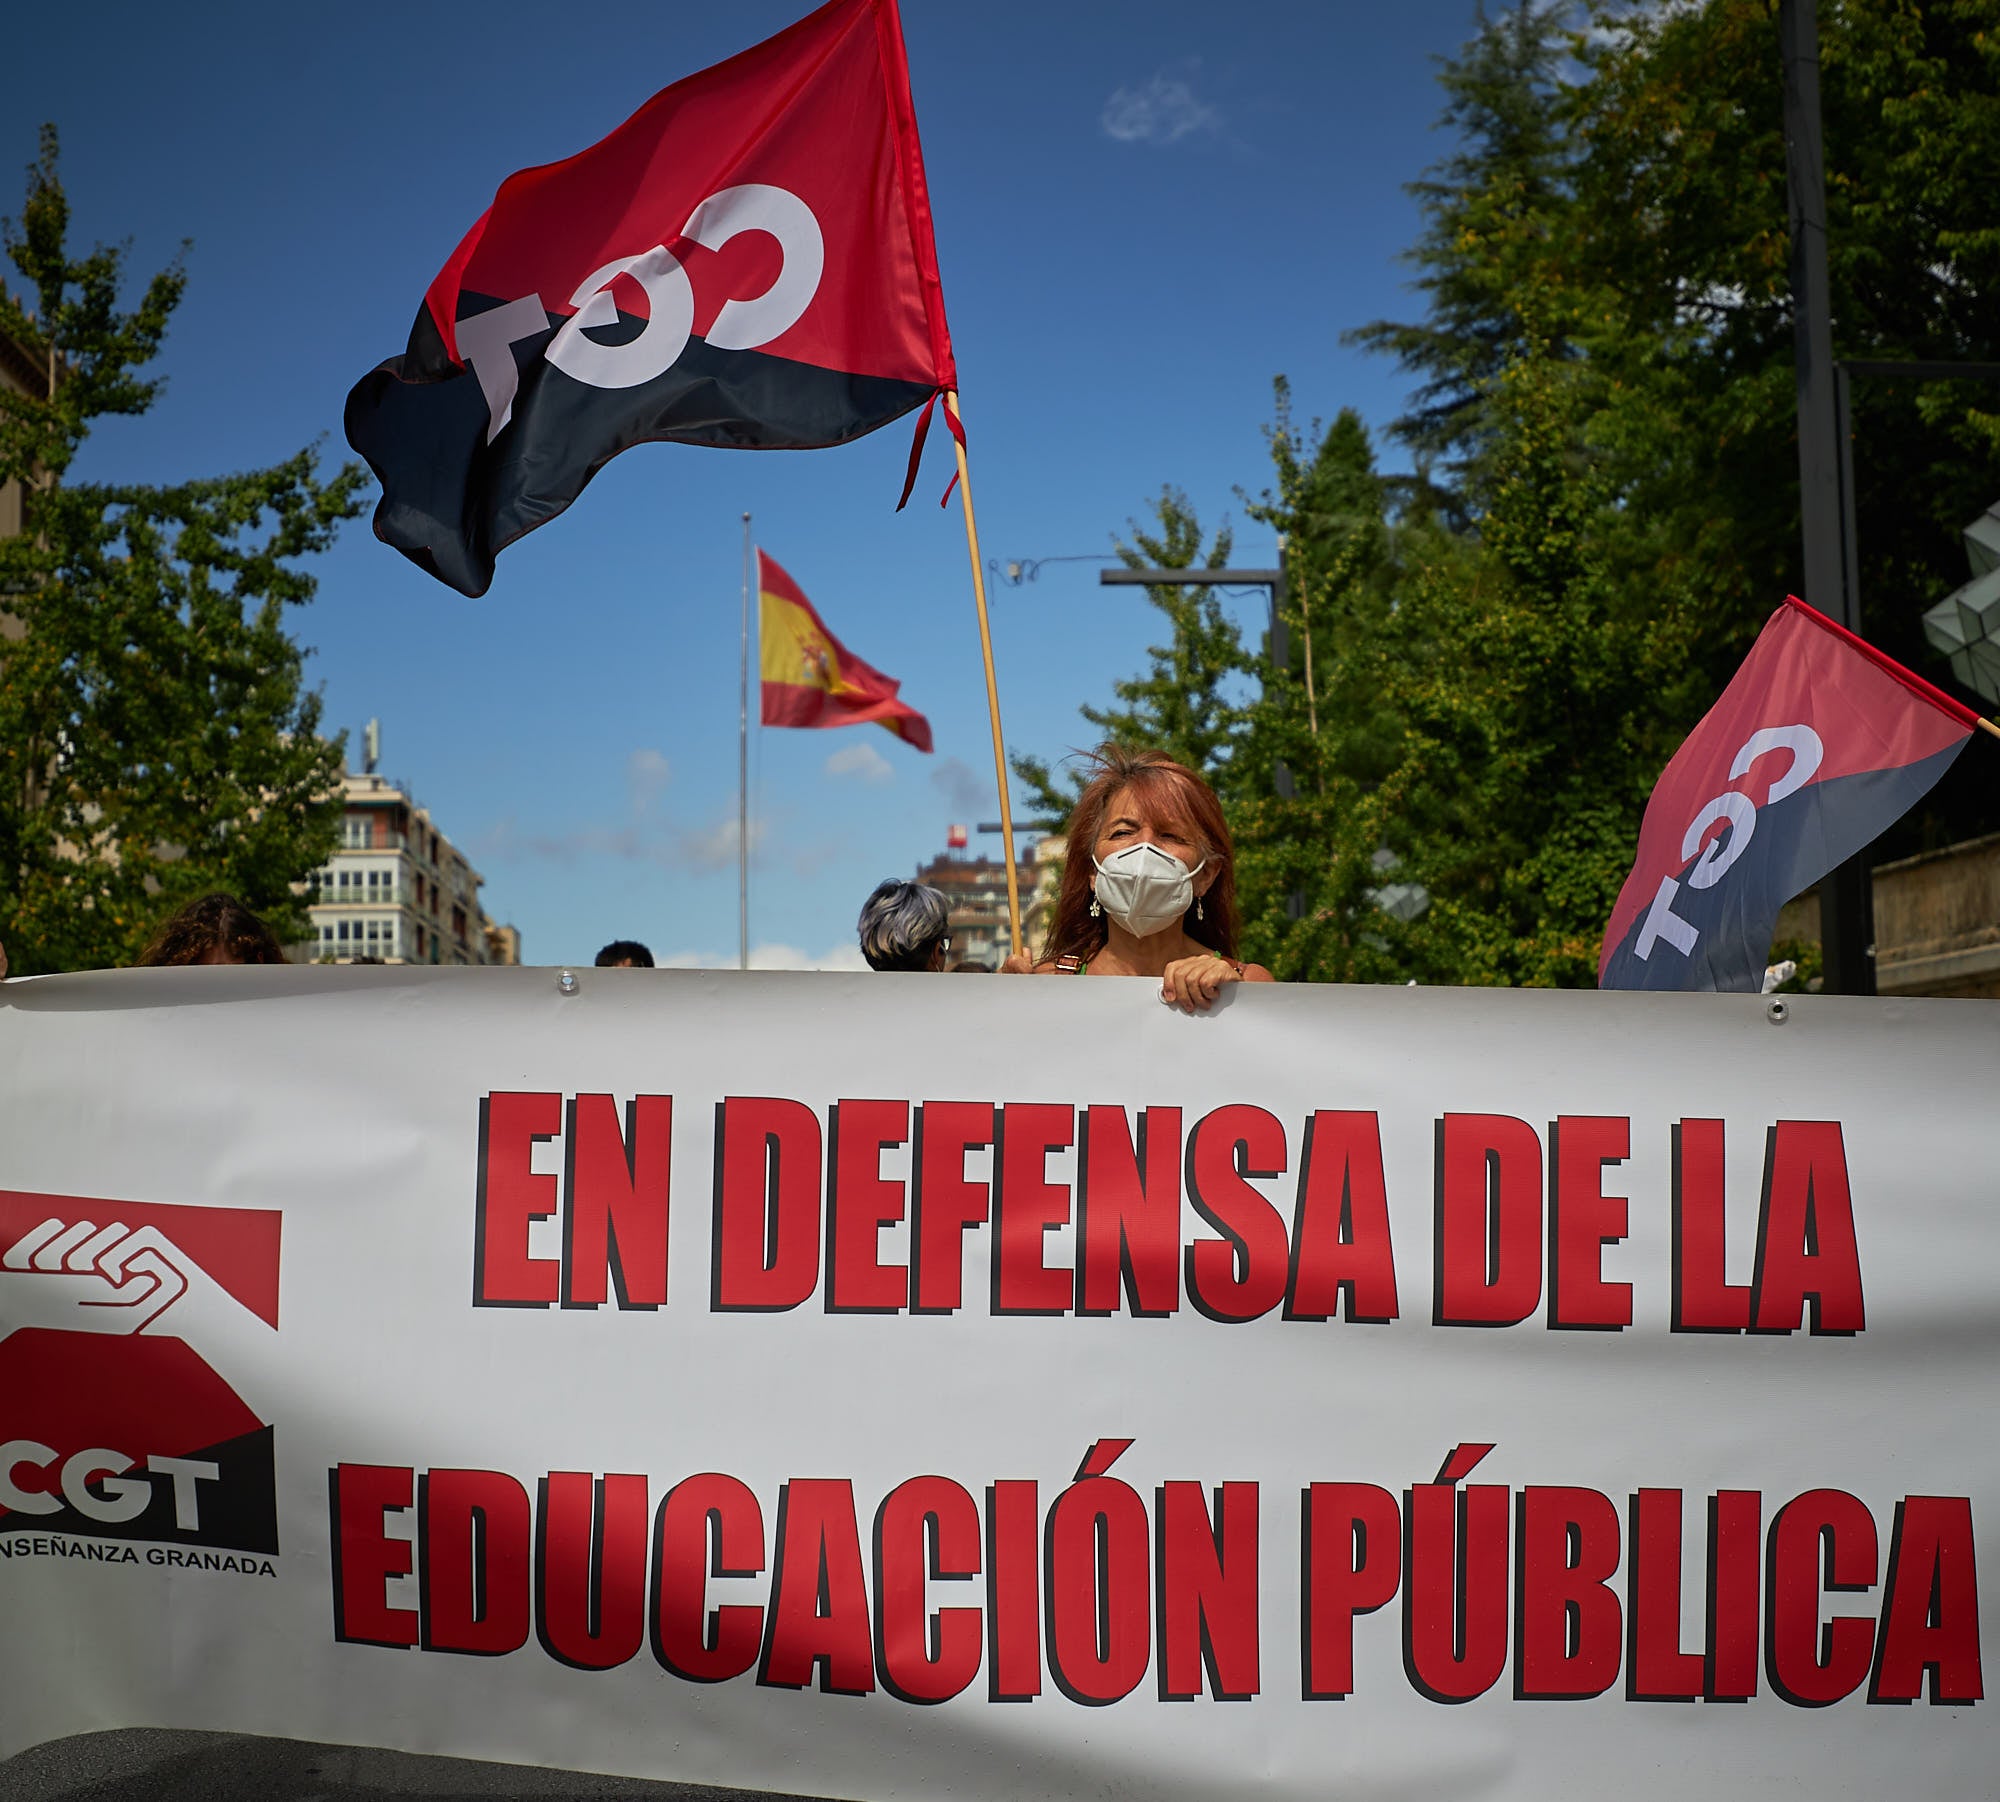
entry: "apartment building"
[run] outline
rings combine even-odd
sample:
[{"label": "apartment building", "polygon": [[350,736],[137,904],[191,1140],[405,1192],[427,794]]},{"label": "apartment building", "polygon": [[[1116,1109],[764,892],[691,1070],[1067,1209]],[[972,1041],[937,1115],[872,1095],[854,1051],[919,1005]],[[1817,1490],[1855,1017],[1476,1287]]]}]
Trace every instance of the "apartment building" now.
[{"label": "apartment building", "polygon": [[[951,961],[996,971],[1011,949],[1007,905],[1006,865],[1003,859],[974,856],[962,848],[953,848],[916,869],[915,880],[943,892],[949,906],[953,947]],[[1052,867],[1042,845],[1051,846],[1058,855],[1064,841],[1050,838],[1016,864],[1017,891],[1024,917],[1024,938],[1031,948],[1039,945],[1053,890],[1046,879]],[[954,846],[961,844],[960,832],[953,830]]]},{"label": "apartment building", "polygon": [[519,962],[519,932],[488,920],[480,904],[481,876],[406,789],[371,771],[343,774],[342,841],[329,864],[315,875],[309,910],[316,936],[306,949],[313,961],[478,965]]}]

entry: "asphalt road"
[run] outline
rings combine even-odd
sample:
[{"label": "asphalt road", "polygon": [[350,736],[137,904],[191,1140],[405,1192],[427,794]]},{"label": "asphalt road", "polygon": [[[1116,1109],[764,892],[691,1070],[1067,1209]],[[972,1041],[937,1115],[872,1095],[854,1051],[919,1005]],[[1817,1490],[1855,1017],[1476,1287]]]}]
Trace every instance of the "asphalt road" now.
[{"label": "asphalt road", "polygon": [[[144,1728],[94,1734],[52,1742],[0,1762],[0,1802],[363,1802],[367,1799],[418,1798],[519,1802],[739,1802],[756,1793],[259,1737]],[[809,1802],[787,1796],[769,1802]]]}]

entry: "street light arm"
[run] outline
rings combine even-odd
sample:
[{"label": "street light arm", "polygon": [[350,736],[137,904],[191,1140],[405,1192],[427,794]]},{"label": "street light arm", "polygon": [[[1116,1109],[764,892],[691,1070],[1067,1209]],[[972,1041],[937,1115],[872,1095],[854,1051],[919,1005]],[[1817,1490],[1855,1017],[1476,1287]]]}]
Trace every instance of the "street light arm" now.
[{"label": "street light arm", "polygon": [[1015,587],[1038,580],[1040,571],[1045,564],[1081,561],[1110,561],[1108,554],[1074,554],[1030,559],[1015,559],[1004,562],[998,559],[988,559],[987,566],[989,573],[1002,583]]},{"label": "street light arm", "polygon": [[1165,586],[1254,586],[1282,590],[1284,579],[1282,570],[1273,568],[1167,569],[1123,568],[1100,571],[1100,585]]},{"label": "street light arm", "polygon": [[[1262,587],[1269,592],[1269,654],[1272,667],[1290,669],[1289,637],[1284,612],[1287,590],[1283,568],[1219,568],[1213,569],[1123,568],[1100,571],[1100,585],[1114,586]],[[1295,792],[1290,768],[1280,760],[1274,768],[1274,784],[1280,798],[1290,800]],[[1303,898],[1295,893],[1290,899],[1294,918],[1301,917]]]}]

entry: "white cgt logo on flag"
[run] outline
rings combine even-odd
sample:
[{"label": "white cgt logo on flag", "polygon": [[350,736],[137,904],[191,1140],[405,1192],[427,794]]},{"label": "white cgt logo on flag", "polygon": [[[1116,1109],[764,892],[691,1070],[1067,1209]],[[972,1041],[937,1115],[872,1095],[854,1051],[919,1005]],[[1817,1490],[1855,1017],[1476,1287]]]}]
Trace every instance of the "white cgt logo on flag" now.
[{"label": "white cgt logo on flag", "polygon": [[[578,381],[607,391],[640,386],[661,376],[679,360],[693,332],[694,290],[682,263],[663,243],[631,256],[610,261],[588,275],[568,298],[574,310],[543,352],[547,361]],[[779,273],[762,295],[725,301],[707,335],[708,344],[722,350],[755,350],[779,337],[801,318],[817,292],[824,270],[824,239],[815,214],[796,194],[774,185],[747,182],[706,197],[691,213],[679,236],[715,251],[745,231],[763,231],[777,240],[782,255]],[[508,422],[520,379],[512,345],[548,329],[547,312],[539,295],[528,295],[457,322],[458,348],[479,382],[489,409],[488,444]],[[641,332],[623,344],[607,345],[585,336],[587,330],[617,322],[613,285],[621,274],[637,282],[647,295],[650,314]]]},{"label": "white cgt logo on flag", "polygon": [[[1692,859],[1701,850],[1700,860],[1684,872],[1689,886],[1695,889],[1711,888],[1746,850],[1755,829],[1757,805],[1739,791],[1726,790],[1700,808],[1684,834],[1681,856]],[[1792,760],[1785,772],[1771,783],[1764,805],[1773,805],[1804,786],[1824,760],[1824,744],[1812,727],[1802,724],[1757,729],[1735,755],[1729,774],[1732,781],[1742,778],[1759,758],[1774,750],[1787,750]],[[1680,885],[1673,877],[1663,877],[1633,950],[1638,959],[1649,960],[1654,945],[1662,939],[1685,957],[1694,955],[1700,930],[1672,910]],[[1729,828],[1702,848],[1704,835],[1717,823]]]}]

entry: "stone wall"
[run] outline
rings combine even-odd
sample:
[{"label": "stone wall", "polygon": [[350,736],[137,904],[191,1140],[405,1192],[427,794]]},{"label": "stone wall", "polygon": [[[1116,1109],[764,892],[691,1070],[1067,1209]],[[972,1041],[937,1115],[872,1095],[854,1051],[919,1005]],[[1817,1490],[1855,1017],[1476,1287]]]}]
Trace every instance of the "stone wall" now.
[{"label": "stone wall", "polygon": [[[1874,902],[1878,993],[1889,995],[2000,998],[2000,834],[1994,834],[1874,868]],[[1820,933],[1816,890],[1789,902],[1780,917],[1775,938],[1816,941]]]}]

